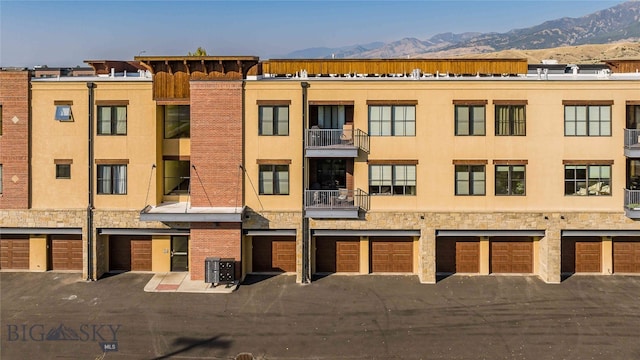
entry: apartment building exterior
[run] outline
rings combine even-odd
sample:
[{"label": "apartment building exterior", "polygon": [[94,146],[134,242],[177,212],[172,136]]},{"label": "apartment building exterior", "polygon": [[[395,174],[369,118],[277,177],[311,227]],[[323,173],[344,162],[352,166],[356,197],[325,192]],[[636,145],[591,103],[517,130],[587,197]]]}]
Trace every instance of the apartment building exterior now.
[{"label": "apartment building exterior", "polygon": [[[136,57],[134,62],[86,61],[95,71],[95,76],[32,79],[30,95],[21,103],[31,110],[31,130],[22,129],[30,144],[27,178],[28,197],[16,210],[2,203],[2,269],[77,270],[90,280],[112,271],[189,271],[192,279],[203,280],[206,257],[234,258],[237,279],[249,273],[295,273],[298,282],[309,282],[314,274],[414,274],[424,283],[435,283],[437,274],[534,274],[550,284],[560,282],[563,273],[627,274],[640,272],[640,208],[638,126],[640,115],[640,76],[630,71],[638,61],[608,61],[613,72],[550,74],[544,71],[528,74],[526,60],[260,60],[256,57]],[[3,130],[7,131],[8,103],[3,91]],[[3,172],[3,185],[14,176]]]},{"label": "apartment building exterior", "polygon": [[250,271],[298,271],[298,281],[306,281],[312,273],[416,273],[422,282],[434,283],[438,273],[507,274],[512,273],[535,274],[550,284],[560,282],[562,273],[633,273],[638,271],[638,227],[630,196],[635,196],[638,101],[638,73],[622,74],[599,73],[550,75],[545,72],[528,75],[525,61],[352,60],[275,60],[262,62],[263,76],[245,84],[245,163],[248,179],[245,196],[249,217],[244,223],[246,264]]}]

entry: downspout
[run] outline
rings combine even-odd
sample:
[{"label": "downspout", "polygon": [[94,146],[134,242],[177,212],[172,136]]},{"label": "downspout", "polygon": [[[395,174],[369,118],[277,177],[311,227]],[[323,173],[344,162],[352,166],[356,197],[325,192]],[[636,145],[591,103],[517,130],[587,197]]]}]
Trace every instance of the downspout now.
[{"label": "downspout", "polygon": [[97,86],[92,82],[87,82],[88,94],[88,177],[88,195],[87,218],[87,281],[95,281],[93,265],[93,212],[94,208],[93,187],[93,173],[94,151],[93,141],[94,95],[94,88]]},{"label": "downspout", "polygon": [[306,284],[310,283],[310,237],[309,220],[306,216],[305,203],[305,189],[308,183],[308,175],[306,169],[307,160],[305,156],[305,140],[308,121],[307,107],[308,105],[307,91],[310,86],[309,82],[301,82],[302,92],[302,177],[303,181],[302,186],[302,283]]}]

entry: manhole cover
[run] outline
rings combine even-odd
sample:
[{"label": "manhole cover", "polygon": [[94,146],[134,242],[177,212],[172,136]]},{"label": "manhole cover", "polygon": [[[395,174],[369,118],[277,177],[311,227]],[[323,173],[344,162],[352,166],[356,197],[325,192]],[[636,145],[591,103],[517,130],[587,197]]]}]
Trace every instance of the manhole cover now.
[{"label": "manhole cover", "polygon": [[239,353],[235,358],[235,360],[253,360],[254,358],[252,354],[250,353]]}]

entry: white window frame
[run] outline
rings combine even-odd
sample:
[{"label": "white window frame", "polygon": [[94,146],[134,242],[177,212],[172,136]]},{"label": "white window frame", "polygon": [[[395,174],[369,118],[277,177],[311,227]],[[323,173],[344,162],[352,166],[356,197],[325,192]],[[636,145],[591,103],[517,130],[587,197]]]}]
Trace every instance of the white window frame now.
[{"label": "white window frame", "polygon": [[54,118],[57,121],[66,122],[73,121],[73,116],[72,112],[71,105],[66,104],[64,105],[55,105],[56,107]]}]

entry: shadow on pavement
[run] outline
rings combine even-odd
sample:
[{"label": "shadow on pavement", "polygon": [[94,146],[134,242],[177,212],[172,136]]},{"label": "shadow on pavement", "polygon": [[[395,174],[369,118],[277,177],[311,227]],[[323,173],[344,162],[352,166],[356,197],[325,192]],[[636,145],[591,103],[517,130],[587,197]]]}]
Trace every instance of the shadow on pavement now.
[{"label": "shadow on pavement", "polygon": [[196,348],[221,349],[226,349],[230,348],[232,342],[229,340],[219,340],[220,336],[216,336],[206,339],[202,339],[186,337],[181,337],[174,340],[172,345],[177,347],[182,345],[182,347],[170,353],[152,359],[155,360],[168,359],[172,357],[186,352]]},{"label": "shadow on pavement", "polygon": [[240,283],[240,285],[246,285],[244,286],[256,284],[258,283],[274,277],[279,275],[277,274],[247,274],[243,282]]},{"label": "shadow on pavement", "polygon": [[313,282],[321,280],[330,276],[333,273],[317,273],[312,275],[311,280]]},{"label": "shadow on pavement", "polygon": [[123,274],[126,272],[107,272],[109,273],[105,273],[98,278],[98,280],[102,280],[108,278]]}]

